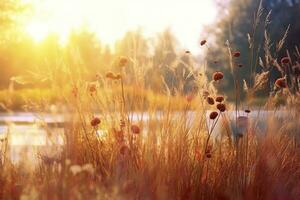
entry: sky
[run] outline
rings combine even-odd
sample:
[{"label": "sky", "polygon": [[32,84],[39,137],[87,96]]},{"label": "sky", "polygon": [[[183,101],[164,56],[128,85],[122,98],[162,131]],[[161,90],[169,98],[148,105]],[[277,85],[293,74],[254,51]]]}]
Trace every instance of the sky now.
[{"label": "sky", "polygon": [[201,33],[204,26],[213,23],[217,15],[213,0],[26,0],[34,5],[34,13],[26,25],[26,30],[36,41],[40,41],[50,33],[57,33],[63,42],[72,30],[84,25],[96,33],[102,42],[112,45],[116,40],[121,38],[127,31],[141,28],[146,37],[150,37],[155,36],[155,34],[169,28],[171,29],[183,47],[187,49],[194,50],[198,47],[199,40],[201,39]]}]

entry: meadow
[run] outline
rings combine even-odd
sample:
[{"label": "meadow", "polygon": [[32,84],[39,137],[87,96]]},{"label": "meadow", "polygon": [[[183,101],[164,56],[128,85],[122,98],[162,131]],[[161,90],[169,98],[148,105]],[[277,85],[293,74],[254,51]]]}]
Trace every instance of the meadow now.
[{"label": "meadow", "polygon": [[[32,72],[33,77],[11,76],[9,88],[0,91],[0,111],[12,116],[19,111],[34,113],[38,116],[45,114],[58,114],[65,117],[63,123],[51,123],[52,128],[40,116],[39,126],[44,129],[47,139],[46,144],[33,147],[35,151],[24,149],[17,163],[11,153],[15,147],[10,141],[14,134],[9,128],[0,136],[0,199],[6,200],[15,199],[27,200],[44,199],[54,200],[67,199],[127,199],[156,200],[174,199],[178,200],[203,199],[237,200],[241,199],[294,200],[300,199],[300,97],[300,65],[300,55],[298,48],[283,50],[286,34],[276,43],[278,48],[273,52],[267,29],[260,33],[256,33],[256,18],[254,18],[254,34],[248,36],[250,54],[246,54],[234,47],[227,41],[223,52],[227,62],[216,60],[210,49],[212,45],[205,37],[198,43],[199,48],[206,49],[207,53],[203,62],[198,62],[189,50],[185,50],[176,56],[164,52],[164,48],[158,48],[161,52],[157,67],[154,58],[148,59],[138,57],[139,49],[135,46],[125,50],[131,55],[120,55],[116,53],[112,62],[101,63],[104,67],[100,69],[83,69],[84,64],[77,54],[66,56],[66,52],[61,53],[58,60],[49,60],[53,66],[48,66]],[[263,57],[258,58],[259,50],[255,44],[256,34],[262,34],[265,39]],[[56,142],[53,128],[62,128],[61,143]],[[173,63],[190,65],[185,68],[172,68]],[[275,68],[280,74],[273,80],[270,75]],[[215,65],[227,65],[226,70],[212,68]],[[232,81],[234,87],[227,91],[225,85]],[[260,14],[261,4],[255,14],[262,20]],[[242,58],[248,60],[249,64],[240,64]],[[11,122],[5,121],[8,128],[15,125]],[[26,150],[30,155],[25,157]],[[268,21],[269,15],[263,20]],[[39,83],[33,83],[37,79]]]}]

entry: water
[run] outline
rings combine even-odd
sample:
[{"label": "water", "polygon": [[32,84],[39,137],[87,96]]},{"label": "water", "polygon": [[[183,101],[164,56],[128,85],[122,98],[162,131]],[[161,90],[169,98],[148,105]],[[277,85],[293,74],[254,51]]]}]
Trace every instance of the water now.
[{"label": "water", "polygon": [[[29,156],[32,160],[32,155],[37,155],[37,152],[44,152],[47,154],[57,154],[58,150],[63,144],[63,135],[64,131],[63,126],[65,121],[68,121],[65,115],[42,113],[44,114],[30,113],[26,113],[14,113],[10,114],[4,113],[0,113],[0,140],[8,138],[10,149],[9,147],[9,152],[12,158],[16,162]],[[236,112],[226,112],[226,117],[230,122],[230,128],[234,134],[239,134],[245,131],[250,125],[255,126],[263,131],[267,129],[266,121],[271,116],[278,121],[282,120],[283,117],[288,115],[288,112],[278,111],[277,112],[271,111],[254,111],[249,114],[241,111],[237,114],[240,118],[236,124],[235,122],[236,116]],[[129,117],[133,121],[141,120],[146,121],[150,119],[150,116],[146,113],[134,113]],[[224,129],[222,120],[219,120],[214,129],[213,135],[217,135]],[[188,123],[193,123],[196,116],[196,112],[187,112]],[[211,127],[213,123],[209,118],[210,111],[208,111],[206,116],[207,120],[207,126]],[[3,151],[3,142],[0,142],[0,150]],[[174,111],[173,115],[180,116],[180,113]],[[161,113],[157,113],[157,117],[161,118]],[[36,156],[34,159],[38,159]]]}]

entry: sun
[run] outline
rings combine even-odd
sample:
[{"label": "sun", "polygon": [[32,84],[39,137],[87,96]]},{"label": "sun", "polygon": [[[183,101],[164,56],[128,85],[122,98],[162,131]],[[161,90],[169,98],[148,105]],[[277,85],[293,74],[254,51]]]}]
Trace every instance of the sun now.
[{"label": "sun", "polygon": [[37,42],[42,41],[50,33],[56,33],[63,42],[72,31],[78,29],[84,25],[96,34],[102,42],[113,45],[115,41],[121,38],[127,31],[141,28],[144,34],[150,37],[168,28],[172,30],[184,47],[192,49],[196,45],[204,25],[213,23],[216,17],[216,10],[212,0],[187,0],[183,1],[179,0],[121,0],[76,0],[27,0],[34,6],[34,13],[32,17],[28,22],[26,26],[26,32]]}]

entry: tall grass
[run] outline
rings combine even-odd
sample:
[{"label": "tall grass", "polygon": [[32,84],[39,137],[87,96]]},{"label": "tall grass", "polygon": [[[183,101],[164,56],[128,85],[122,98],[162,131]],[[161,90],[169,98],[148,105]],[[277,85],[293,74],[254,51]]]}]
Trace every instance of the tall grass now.
[{"label": "tall grass", "polygon": [[[284,108],[285,114],[280,118],[274,117],[277,111],[275,108],[266,118],[251,118],[252,110],[247,106],[247,113],[241,113],[240,106],[239,92],[242,86],[238,71],[233,62],[238,53],[233,53],[228,43],[228,51],[235,84],[236,94],[234,106],[225,100],[217,103],[215,98],[221,95],[214,87],[230,77],[209,78],[195,74],[198,90],[193,91],[188,96],[172,95],[170,91],[165,95],[157,95],[146,88],[143,72],[135,65],[134,71],[139,73],[130,74],[126,70],[128,63],[135,60],[122,57],[117,70],[111,73],[96,76],[92,83],[80,79],[70,78],[70,83],[67,88],[53,87],[60,95],[68,109],[71,119],[65,124],[63,137],[64,141],[63,150],[58,156],[42,155],[33,170],[22,163],[14,164],[9,154],[9,141],[1,138],[0,177],[0,199],[300,199],[300,142],[298,128],[300,124],[298,107],[295,101],[296,96],[290,92],[290,84],[286,87],[276,88],[278,94],[287,92],[293,100],[290,107]],[[256,59],[250,61],[252,67],[249,88],[255,90],[267,74],[255,74]],[[239,115],[243,115],[248,126],[239,125]],[[265,109],[269,109],[275,100],[271,96]],[[235,111],[237,118],[231,119],[229,111]],[[251,60],[254,56],[254,49],[250,49],[251,53]],[[221,109],[220,104],[225,105],[225,111]],[[257,124],[263,123],[264,129]],[[69,76],[72,77],[70,65]],[[215,112],[215,117],[210,113]]]}]

